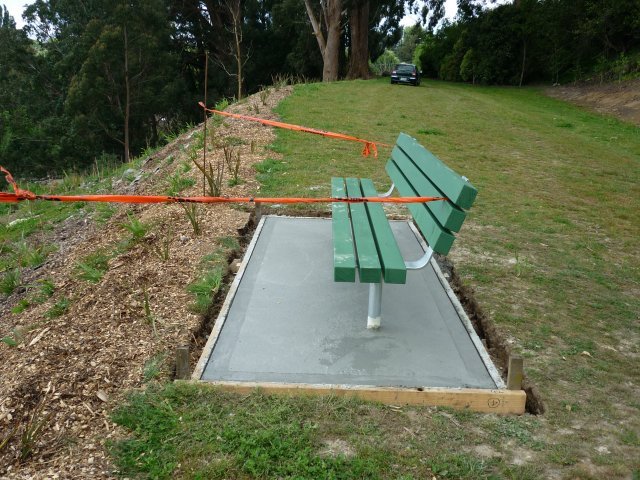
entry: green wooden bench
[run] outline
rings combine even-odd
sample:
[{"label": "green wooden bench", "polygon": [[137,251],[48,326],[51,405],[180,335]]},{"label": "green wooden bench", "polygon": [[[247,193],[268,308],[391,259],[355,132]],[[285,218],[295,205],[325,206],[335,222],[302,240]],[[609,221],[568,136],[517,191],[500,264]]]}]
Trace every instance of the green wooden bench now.
[{"label": "green wooden bench", "polygon": [[446,256],[455,240],[454,233],[459,231],[466,216],[465,210],[471,207],[477,194],[475,187],[465,178],[457,174],[410,136],[400,133],[386,167],[393,184],[387,193],[379,195],[370,179],[345,178],[332,178],[332,196],[340,198],[385,197],[390,196],[395,187],[401,197],[431,196],[446,197],[446,201],[407,204],[414,221],[429,247],[422,258],[406,262],[402,256],[381,203],[354,203],[336,202],[332,204],[332,219],[334,255],[334,280],[338,282],[356,282],[356,269],[361,282],[370,284],[367,328],[379,328],[381,317],[382,283],[405,284],[407,279],[407,270],[423,268],[428,264],[434,251]]}]

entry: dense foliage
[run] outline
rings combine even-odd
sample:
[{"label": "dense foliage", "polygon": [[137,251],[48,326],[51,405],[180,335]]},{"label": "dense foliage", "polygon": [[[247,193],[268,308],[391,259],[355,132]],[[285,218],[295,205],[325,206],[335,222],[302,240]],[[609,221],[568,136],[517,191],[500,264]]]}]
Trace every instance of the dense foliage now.
[{"label": "dense foliage", "polygon": [[[4,7],[0,13],[0,163],[24,177],[35,177],[88,167],[97,162],[125,160],[161,142],[163,135],[202,118],[196,103],[204,97],[205,57],[209,57],[207,101],[212,104],[224,97],[238,97],[272,83],[274,76],[318,79],[322,76],[323,63],[303,3],[298,0],[136,0],[128,2],[104,0],[81,2],[70,0],[36,0],[25,10],[26,27],[19,29]],[[404,3],[385,0],[345,0],[346,8],[366,2],[369,7],[369,53],[374,59],[399,39]],[[348,49],[350,32],[347,21],[341,28],[341,44]],[[348,58],[340,55],[340,76],[346,75]],[[238,22],[233,13],[240,11]]]},{"label": "dense foliage", "polygon": [[[196,103],[204,97],[205,54],[210,58],[206,94],[210,105],[224,97],[238,97],[272,83],[274,76],[318,79],[323,77],[323,57],[313,33],[305,2],[324,21],[321,2],[291,0],[153,0],[111,1],[35,0],[25,11],[26,27],[19,29],[4,7],[0,11],[0,164],[27,178],[86,168],[96,163],[122,161],[160,143],[163,137],[188,122],[199,122],[202,114]],[[560,82],[598,75],[602,80],[640,71],[640,0],[520,0],[490,9],[487,0],[459,0],[456,21],[443,24],[444,0],[341,0],[338,78],[352,78],[367,57],[372,61],[383,55],[374,70],[378,73],[388,72],[397,60],[421,64],[426,76],[454,81],[519,85],[533,81]],[[358,65],[348,59],[356,44],[352,17],[363,23],[362,11],[368,14],[368,39],[364,43],[360,33]],[[398,26],[406,7],[422,11],[426,29],[419,25],[403,30]]]},{"label": "dense foliage", "polygon": [[417,56],[426,75],[452,81],[466,81],[474,83],[519,85],[539,81],[557,83],[595,78],[602,81],[622,78],[627,75],[640,72],[640,0],[519,0],[490,9],[483,9],[476,0],[458,0],[459,11],[455,23],[446,23],[434,33],[429,33],[417,52]]}]

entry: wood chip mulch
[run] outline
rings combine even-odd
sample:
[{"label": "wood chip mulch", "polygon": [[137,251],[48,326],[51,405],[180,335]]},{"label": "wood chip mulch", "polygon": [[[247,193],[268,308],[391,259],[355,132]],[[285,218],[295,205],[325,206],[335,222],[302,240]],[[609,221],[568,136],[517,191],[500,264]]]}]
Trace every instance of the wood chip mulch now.
[{"label": "wood chip mulch", "polygon": [[[155,362],[164,366],[164,378],[170,378],[174,351],[177,346],[191,343],[204,319],[188,309],[194,298],[185,288],[199,276],[202,258],[215,250],[217,238],[236,236],[249,220],[248,209],[230,205],[198,206],[202,233],[196,236],[181,205],[120,206],[108,222],[100,225],[81,210],[39,240],[57,244],[58,250],[39,269],[23,273],[31,284],[42,278],[53,278],[56,292],[50,299],[19,314],[10,313],[25,292],[0,299],[0,336],[11,334],[20,341],[16,347],[0,342],[0,477],[10,479],[43,478],[113,478],[115,470],[104,444],[126,434],[110,420],[110,411],[122,401],[127,391],[145,386],[145,365]],[[226,171],[223,195],[244,196],[260,193],[253,165],[277,154],[267,149],[275,138],[273,129],[250,121],[225,119],[213,128],[217,137],[235,138],[241,155],[240,185],[228,188]],[[188,152],[199,126],[144,160],[133,181],[126,175],[112,182],[115,191],[142,194],[165,194],[169,186],[169,178],[189,163]],[[132,235],[121,226],[129,221],[129,214],[152,226],[140,242],[110,259],[108,271],[97,284],[79,278],[77,264],[95,251],[104,251],[111,255],[122,241]],[[291,92],[291,87],[270,90],[266,100],[257,94],[229,108],[232,112],[275,119],[272,109]],[[184,196],[202,194],[203,177],[195,167],[182,175],[196,180],[196,185],[182,192]],[[67,312],[56,318],[45,315],[55,303],[67,298]],[[208,162],[222,162],[222,150],[215,147],[208,155]],[[166,241],[169,247],[169,257],[165,262],[159,252]],[[148,319],[145,297],[155,322],[155,328]],[[32,442],[25,434],[32,432]]]}]

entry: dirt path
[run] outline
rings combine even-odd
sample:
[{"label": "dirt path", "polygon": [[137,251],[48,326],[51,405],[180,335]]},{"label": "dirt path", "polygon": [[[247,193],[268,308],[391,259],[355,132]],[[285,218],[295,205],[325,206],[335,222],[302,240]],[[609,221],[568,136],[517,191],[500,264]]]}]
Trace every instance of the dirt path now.
[{"label": "dirt path", "polygon": [[609,115],[640,126],[640,79],[606,84],[582,85],[571,86],[567,85],[547,88],[543,91],[549,96],[576,104],[605,115]]}]

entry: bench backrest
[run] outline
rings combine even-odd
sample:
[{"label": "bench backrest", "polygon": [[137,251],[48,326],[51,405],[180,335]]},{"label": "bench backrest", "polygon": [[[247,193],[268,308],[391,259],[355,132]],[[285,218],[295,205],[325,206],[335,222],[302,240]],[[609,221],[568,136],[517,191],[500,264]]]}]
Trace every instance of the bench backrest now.
[{"label": "bench backrest", "polygon": [[402,197],[418,196],[443,196],[449,200],[407,205],[416,223],[432,250],[444,255],[448,253],[455,238],[453,232],[459,231],[466,216],[465,210],[471,207],[477,195],[477,190],[470,182],[452,170],[409,135],[401,133],[392,152],[391,157],[386,166],[386,170]]}]

